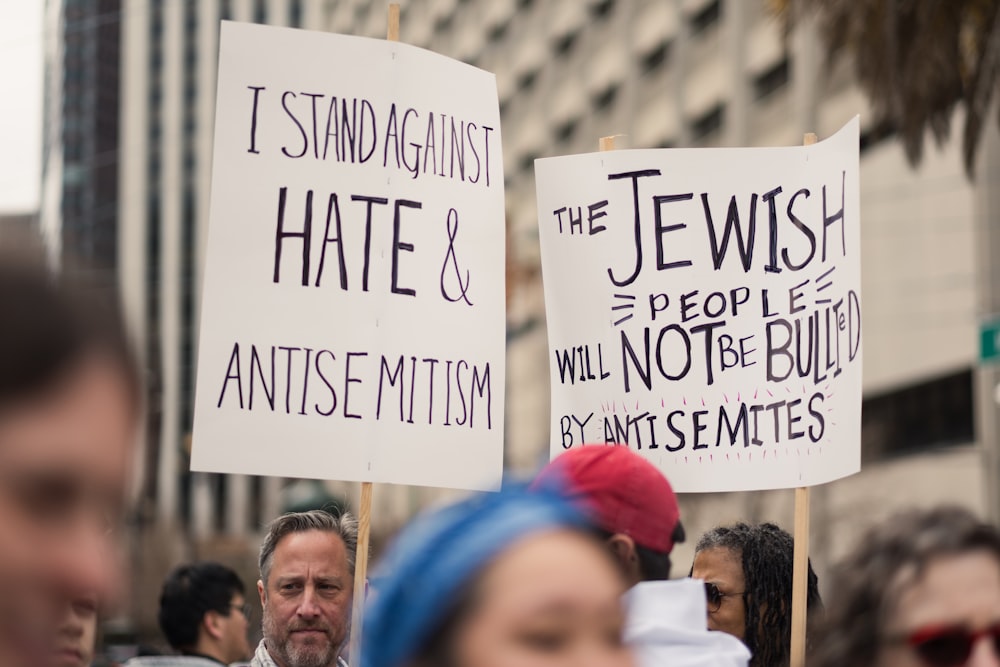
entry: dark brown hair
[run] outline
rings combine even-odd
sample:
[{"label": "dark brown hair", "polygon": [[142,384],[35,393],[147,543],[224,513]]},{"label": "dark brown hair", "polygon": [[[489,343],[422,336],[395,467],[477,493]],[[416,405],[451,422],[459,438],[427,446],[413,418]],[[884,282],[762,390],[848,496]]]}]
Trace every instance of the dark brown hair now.
[{"label": "dark brown hair", "polygon": [[141,402],[141,385],[137,368],[130,352],[123,326],[113,295],[69,284],[67,279],[53,274],[40,264],[15,257],[6,252],[0,255],[0,409],[31,398],[50,388],[90,354],[100,354],[119,368],[137,409]]},{"label": "dark brown hair", "polygon": [[833,571],[825,618],[820,625],[816,650],[810,661],[811,667],[831,667],[835,666],[870,667],[875,664],[886,632],[885,624],[894,612],[900,594],[920,579],[928,566],[937,558],[979,551],[990,554],[1000,566],[1000,533],[992,526],[978,519],[967,510],[951,505],[928,510],[912,510],[899,514],[872,528],[861,538],[854,549]]}]

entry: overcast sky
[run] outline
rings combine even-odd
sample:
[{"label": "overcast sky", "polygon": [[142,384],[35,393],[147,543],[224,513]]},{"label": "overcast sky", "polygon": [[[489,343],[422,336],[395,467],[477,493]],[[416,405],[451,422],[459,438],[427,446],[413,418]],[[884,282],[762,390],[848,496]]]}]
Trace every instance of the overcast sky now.
[{"label": "overcast sky", "polygon": [[37,209],[39,200],[43,54],[42,47],[44,0],[1,0],[0,5],[0,213],[32,210]]}]

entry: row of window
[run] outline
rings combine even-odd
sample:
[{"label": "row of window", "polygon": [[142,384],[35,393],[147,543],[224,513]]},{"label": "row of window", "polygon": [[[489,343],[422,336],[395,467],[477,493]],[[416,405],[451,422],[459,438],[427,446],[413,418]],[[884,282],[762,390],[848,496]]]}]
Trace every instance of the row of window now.
[{"label": "row of window", "polygon": [[[787,86],[790,80],[790,62],[787,56],[754,77],[751,85],[755,100],[763,100]],[[692,136],[695,141],[703,140],[722,128],[725,118],[725,102],[720,102],[689,122]],[[640,57],[640,66],[643,78],[665,69],[673,44],[672,40],[664,40]],[[701,32],[717,23],[721,15],[721,4],[717,1],[709,3],[690,18],[693,33]],[[605,111],[613,106],[619,91],[619,84],[612,84],[597,92],[592,98],[592,108],[596,111]],[[523,73],[517,81],[517,89],[521,94],[529,92],[535,87],[541,72],[540,68]],[[554,46],[556,53],[565,56],[571,51],[578,38],[578,33],[572,32],[559,39]],[[577,119],[571,119],[556,129],[556,138],[562,142],[570,142],[578,125]],[[592,8],[596,17],[607,17],[615,3],[609,1],[596,4]],[[505,29],[507,23],[499,27]]]}]

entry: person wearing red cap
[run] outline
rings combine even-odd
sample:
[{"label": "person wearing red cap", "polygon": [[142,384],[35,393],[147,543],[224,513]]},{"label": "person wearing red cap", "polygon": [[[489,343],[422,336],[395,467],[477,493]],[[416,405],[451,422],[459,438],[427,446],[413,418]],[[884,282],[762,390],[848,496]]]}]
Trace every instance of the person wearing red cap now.
[{"label": "person wearing red cap", "polygon": [[731,635],[707,630],[705,593],[702,583],[689,579],[669,581],[671,567],[670,554],[675,544],[684,541],[685,537],[676,496],[667,478],[645,458],[623,446],[590,445],[570,449],[543,468],[533,484],[539,488],[561,484],[566,492],[587,511],[598,533],[615,557],[631,586],[624,599],[629,612],[624,636],[637,655],[639,667],[666,665],[681,667],[721,666],[746,667],[750,658],[749,650]]}]

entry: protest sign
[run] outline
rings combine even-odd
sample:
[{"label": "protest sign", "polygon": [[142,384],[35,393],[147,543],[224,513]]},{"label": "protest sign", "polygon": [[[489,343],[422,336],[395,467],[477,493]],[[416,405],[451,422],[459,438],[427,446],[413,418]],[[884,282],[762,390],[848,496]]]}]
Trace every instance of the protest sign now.
[{"label": "protest sign", "polygon": [[206,257],[192,464],[194,470],[487,489],[498,486],[502,467],[504,379],[504,200],[497,92],[493,74],[403,43],[256,25],[222,22],[210,221]]},{"label": "protest sign", "polygon": [[803,487],[855,473],[860,465],[861,339],[858,122],[856,118],[830,139],[813,146],[782,148],[631,150],[537,160],[538,211],[548,329],[552,394],[552,457],[574,446],[617,443],[637,450],[664,471],[678,492],[698,492]]}]

